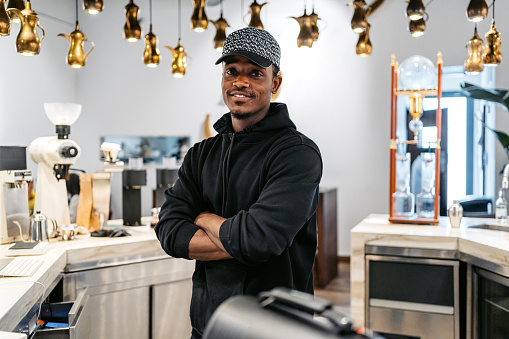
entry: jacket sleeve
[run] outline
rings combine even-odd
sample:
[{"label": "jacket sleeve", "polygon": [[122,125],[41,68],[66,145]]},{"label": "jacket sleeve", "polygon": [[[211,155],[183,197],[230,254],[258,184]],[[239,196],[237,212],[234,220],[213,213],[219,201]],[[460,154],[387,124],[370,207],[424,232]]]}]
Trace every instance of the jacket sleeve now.
[{"label": "jacket sleeve", "polygon": [[179,170],[178,178],[174,186],[165,191],[165,201],[162,206],[159,216],[159,221],[155,227],[155,232],[160,242],[162,247],[170,256],[189,259],[189,254],[188,249],[190,241],[199,227],[194,224],[195,219],[202,207],[200,191],[196,173],[192,173],[191,160],[194,151],[191,148],[185,157],[182,165]]},{"label": "jacket sleeve", "polygon": [[299,232],[315,215],[318,203],[318,196],[319,184],[322,173],[322,161],[318,150],[303,144],[282,150],[268,165],[266,182],[258,199],[247,211],[241,211],[234,216],[222,223],[220,230],[220,239],[227,252],[239,261],[247,265],[254,265],[267,261],[272,257],[280,255],[284,250],[290,247],[295,237]]}]

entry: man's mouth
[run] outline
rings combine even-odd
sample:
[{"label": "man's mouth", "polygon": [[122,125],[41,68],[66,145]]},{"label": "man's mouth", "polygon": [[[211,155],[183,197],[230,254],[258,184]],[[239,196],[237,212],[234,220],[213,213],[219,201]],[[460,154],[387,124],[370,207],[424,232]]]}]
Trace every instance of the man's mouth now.
[{"label": "man's mouth", "polygon": [[229,95],[235,98],[250,98],[251,96],[252,95],[246,94],[248,93],[238,92],[230,92]]}]

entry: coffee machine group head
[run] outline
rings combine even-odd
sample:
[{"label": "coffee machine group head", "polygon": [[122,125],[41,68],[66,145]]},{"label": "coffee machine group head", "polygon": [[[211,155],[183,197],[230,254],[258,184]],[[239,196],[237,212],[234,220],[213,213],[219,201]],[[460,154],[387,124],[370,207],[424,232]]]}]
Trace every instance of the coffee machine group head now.
[{"label": "coffee machine group head", "polygon": [[0,146],[0,244],[8,243],[23,240],[23,236],[28,236],[30,219],[28,203],[28,182],[32,181],[32,172],[26,169],[26,147],[14,146]]},{"label": "coffee machine group head", "polygon": [[68,138],[70,131],[70,126],[79,118],[81,111],[81,105],[72,103],[44,103],[45,114],[56,127],[57,136],[45,137],[40,137],[36,139],[30,144],[29,151],[31,158],[38,166],[35,204],[34,209],[43,213],[49,218],[56,220],[57,224],[70,224],[70,219],[67,199],[66,180],[69,175],[69,167],[74,164],[80,155],[80,148],[78,144]]}]

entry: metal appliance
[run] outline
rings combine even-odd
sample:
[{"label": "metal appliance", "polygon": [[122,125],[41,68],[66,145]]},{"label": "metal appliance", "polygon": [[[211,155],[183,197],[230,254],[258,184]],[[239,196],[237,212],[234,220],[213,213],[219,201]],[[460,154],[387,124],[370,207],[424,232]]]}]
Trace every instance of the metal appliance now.
[{"label": "metal appliance", "polygon": [[28,188],[26,183],[32,181],[32,172],[26,169],[26,147],[14,146],[0,146],[0,244],[3,244],[23,240],[23,236],[28,237],[30,218],[28,204]]},{"label": "metal appliance", "polygon": [[147,185],[147,174],[145,169],[125,169],[123,173],[122,193],[123,192],[122,198],[123,204],[123,224],[129,226],[141,226],[141,187]]},{"label": "metal appliance", "polygon": [[161,168],[156,170],[156,189],[153,190],[153,207],[156,208],[161,207],[165,200],[164,194],[165,190],[172,187],[175,183],[178,177],[178,169],[173,169]]},{"label": "metal appliance", "polygon": [[45,113],[52,123],[56,125],[57,136],[40,137],[31,142],[29,148],[29,152],[32,159],[38,166],[36,192],[34,210],[41,212],[47,216],[47,218],[54,219],[58,225],[63,224],[70,224],[70,218],[67,198],[66,179],[68,178],[70,166],[74,164],[80,155],[80,146],[75,142],[67,138],[70,133],[70,127],[78,118],[81,112],[81,105],[72,103],[45,103],[44,106]]}]

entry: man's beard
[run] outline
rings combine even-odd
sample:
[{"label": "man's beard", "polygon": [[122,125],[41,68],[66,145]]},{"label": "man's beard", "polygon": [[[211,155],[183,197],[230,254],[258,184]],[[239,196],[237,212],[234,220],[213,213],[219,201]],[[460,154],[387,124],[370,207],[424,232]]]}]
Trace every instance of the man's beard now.
[{"label": "man's beard", "polygon": [[244,120],[248,119],[256,114],[257,113],[239,113],[231,112],[231,116],[235,119],[240,120]]}]

